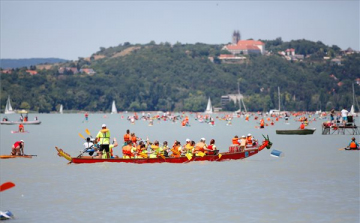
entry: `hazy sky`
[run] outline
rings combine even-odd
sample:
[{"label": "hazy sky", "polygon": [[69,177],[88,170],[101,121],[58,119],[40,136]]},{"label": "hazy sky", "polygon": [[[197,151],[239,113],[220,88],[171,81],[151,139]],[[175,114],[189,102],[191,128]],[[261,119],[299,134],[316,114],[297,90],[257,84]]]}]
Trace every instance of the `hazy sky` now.
[{"label": "hazy sky", "polygon": [[145,44],[151,42],[188,43],[225,44],[231,41],[231,37],[234,30],[239,30],[241,34],[241,39],[263,39],[272,40],[280,36],[284,41],[300,39],[305,39],[313,41],[320,41],[329,46],[336,45],[343,49],[350,47],[359,51],[359,0],[345,1],[284,1],[137,1],[33,1],[1,0],[1,58],[35,58],[54,57],[74,60],[80,57],[87,57],[104,47],[116,46],[125,42]]}]

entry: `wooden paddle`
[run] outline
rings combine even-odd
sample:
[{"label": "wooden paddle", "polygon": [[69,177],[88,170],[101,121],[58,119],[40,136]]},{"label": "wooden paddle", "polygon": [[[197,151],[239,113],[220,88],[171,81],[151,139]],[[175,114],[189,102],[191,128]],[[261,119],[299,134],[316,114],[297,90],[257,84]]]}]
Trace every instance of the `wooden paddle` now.
[{"label": "wooden paddle", "polygon": [[2,183],[4,184],[0,185],[0,192],[4,191],[11,188],[15,186],[16,185],[12,182],[5,182],[7,183]]},{"label": "wooden paddle", "polygon": [[343,148],[337,149],[341,151],[346,149],[346,147]]}]

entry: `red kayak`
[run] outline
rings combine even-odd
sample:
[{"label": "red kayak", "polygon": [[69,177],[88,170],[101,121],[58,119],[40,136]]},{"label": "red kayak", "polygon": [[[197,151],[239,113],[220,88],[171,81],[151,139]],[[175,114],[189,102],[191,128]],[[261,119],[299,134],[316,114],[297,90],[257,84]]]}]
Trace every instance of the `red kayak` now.
[{"label": "red kayak", "polygon": [[85,163],[100,163],[104,162],[123,163],[134,163],[138,164],[153,163],[187,163],[197,161],[216,161],[218,162],[230,160],[235,160],[247,158],[256,154],[265,148],[270,149],[272,145],[268,137],[266,138],[265,139],[260,146],[253,148],[248,148],[243,151],[235,152],[225,152],[214,155],[195,156],[189,157],[184,156],[178,157],[167,157],[161,158],[163,157],[151,158],[112,158],[110,159],[94,158],[90,156],[72,157],[61,149],[57,147],[55,147],[60,157],[63,157],[72,163],[80,164]]}]

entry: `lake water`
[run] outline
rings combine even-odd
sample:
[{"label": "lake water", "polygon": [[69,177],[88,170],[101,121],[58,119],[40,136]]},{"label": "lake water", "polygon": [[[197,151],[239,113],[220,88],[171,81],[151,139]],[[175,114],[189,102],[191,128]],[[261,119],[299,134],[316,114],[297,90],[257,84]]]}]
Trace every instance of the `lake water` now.
[{"label": "lake water", "polygon": [[[16,130],[18,126],[9,126],[1,125],[1,154],[9,154],[13,143],[22,138],[25,142],[25,153],[38,155],[32,159],[15,159],[1,160],[1,183],[12,181],[17,185],[13,188],[0,193],[0,211],[11,210],[16,217],[15,222],[195,222],[354,222],[359,223],[359,162],[360,156],[358,151],[339,151],[349,143],[352,135],[321,135],[321,125],[324,120],[320,120],[310,123],[309,127],[318,129],[313,135],[300,136],[276,135],[275,129],[297,129],[300,123],[291,119],[288,125],[282,118],[272,126],[260,129],[254,127],[259,124],[252,118],[248,123],[244,119],[235,118],[229,127],[225,121],[215,120],[215,126],[199,123],[190,115],[190,127],[181,127],[180,122],[156,122],[150,127],[147,122],[141,120],[131,125],[126,119],[128,114],[122,113],[117,115],[89,114],[89,122],[83,122],[84,114],[30,114],[31,121],[36,116],[42,121],[41,125],[35,126],[24,125],[29,134],[10,134],[11,130]],[[217,147],[222,151],[226,151],[234,135],[244,135],[251,133],[258,139],[262,139],[262,134],[268,135],[273,143],[273,147],[247,159],[227,162],[196,162],[185,164],[135,164],[113,163],[67,165],[65,158],[58,157],[54,147],[58,146],[73,156],[78,155],[84,141],[78,134],[86,136],[85,129],[96,135],[103,123],[107,124],[112,136],[121,142],[127,128],[141,137],[162,142],[166,140],[171,144],[176,139],[183,143],[187,137],[197,142],[202,136],[209,142],[210,138],[215,138]],[[285,156],[278,158],[269,156],[273,149],[282,151]],[[10,120],[16,120],[19,115],[8,115]],[[120,155],[121,148],[117,147],[113,153]]]}]

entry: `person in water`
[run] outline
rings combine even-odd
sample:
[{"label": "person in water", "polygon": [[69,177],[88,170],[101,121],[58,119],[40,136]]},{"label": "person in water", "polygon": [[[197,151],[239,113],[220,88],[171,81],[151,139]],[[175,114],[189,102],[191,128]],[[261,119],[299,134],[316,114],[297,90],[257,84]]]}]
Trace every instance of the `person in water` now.
[{"label": "person in water", "polygon": [[96,137],[97,141],[100,145],[99,151],[102,156],[102,154],[105,149],[106,157],[109,158],[110,158],[110,151],[109,147],[110,143],[110,133],[109,128],[108,130],[105,123],[104,125],[103,123],[102,128],[98,133]]},{"label": "person in water", "polygon": [[22,140],[15,142],[12,147],[12,150],[11,155],[22,156],[24,155],[24,141]]},{"label": "person in water", "polygon": [[357,144],[355,137],[353,137],[351,141],[347,147],[344,149],[354,150],[358,149],[359,151],[360,147],[358,143]]}]

